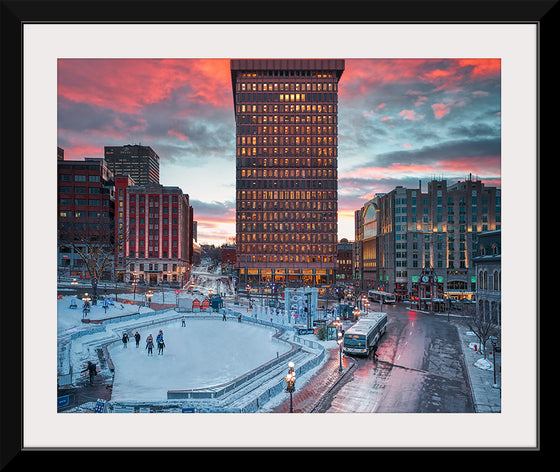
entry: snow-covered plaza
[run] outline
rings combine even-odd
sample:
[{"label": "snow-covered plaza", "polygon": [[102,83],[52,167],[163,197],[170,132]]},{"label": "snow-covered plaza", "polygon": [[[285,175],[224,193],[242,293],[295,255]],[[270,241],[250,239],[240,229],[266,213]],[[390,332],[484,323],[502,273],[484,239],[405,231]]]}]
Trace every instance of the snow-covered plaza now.
[{"label": "snow-covered plaza", "polygon": [[[96,362],[100,374],[112,378],[111,398],[105,411],[145,411],[150,406],[172,406],[177,412],[182,407],[196,406],[199,411],[265,411],[285,399],[286,394],[280,395],[289,360],[295,360],[299,367],[306,365],[297,381],[300,386],[323,364],[325,348],[337,347],[336,341],[319,341],[314,334],[299,336],[294,328],[298,318],[266,306],[262,300],[235,300],[230,296],[224,299],[224,307],[217,311],[211,309],[186,313],[176,311],[175,305],[192,305],[192,300],[205,298],[213,286],[217,291],[224,284],[206,279],[204,286],[192,286],[176,295],[174,290],[155,291],[149,307],[135,303],[142,299],[142,294],[119,293],[114,301],[105,307],[100,303],[91,307],[85,316],[82,310],[83,301],[71,296],[58,297],[58,363],[59,385],[85,385],[87,373],[82,372],[88,361]],[[155,340],[159,330],[163,331],[165,346],[162,354],[158,354],[157,344],[150,356],[146,348],[146,338],[151,334]],[[182,400],[170,400],[170,391],[207,393],[203,403],[187,400],[193,395],[185,393]],[[229,393],[234,388],[229,386],[233,381],[246,384],[244,393],[239,387],[243,402]],[[213,400],[220,389],[227,391],[229,400]],[[130,336],[125,348],[122,338],[124,332]],[[140,342],[137,348],[134,337],[137,331],[140,335]],[[251,406],[246,405],[257,397]]]}]

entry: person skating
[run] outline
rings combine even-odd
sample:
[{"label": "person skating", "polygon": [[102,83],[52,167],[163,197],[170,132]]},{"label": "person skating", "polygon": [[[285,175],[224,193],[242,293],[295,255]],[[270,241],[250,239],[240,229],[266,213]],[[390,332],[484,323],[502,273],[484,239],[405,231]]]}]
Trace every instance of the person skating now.
[{"label": "person skating", "polygon": [[95,364],[90,361],[88,361],[88,365],[87,366],[82,372],[84,372],[88,371],[89,375],[89,379],[90,385],[93,385],[93,379],[97,374],[97,368],[96,364]]},{"label": "person skating", "polygon": [[163,351],[165,344],[163,338],[161,338],[158,342],[158,355],[163,355]]},{"label": "person skating", "polygon": [[160,340],[163,340],[163,334],[162,330],[159,330],[159,332],[156,338],[156,343],[159,343]]},{"label": "person skating", "polygon": [[128,333],[124,332],[126,333],[123,333],[122,341],[125,349],[126,347],[127,349],[128,337],[129,339],[128,334]]},{"label": "person skating", "polygon": [[139,346],[139,344],[141,337],[138,331],[136,331],[135,336],[134,334],[136,344],[136,348],[140,347]]},{"label": "person skating", "polygon": [[153,348],[154,346],[152,334],[150,334],[147,339],[146,342],[146,348],[148,351],[148,355],[153,355]]}]

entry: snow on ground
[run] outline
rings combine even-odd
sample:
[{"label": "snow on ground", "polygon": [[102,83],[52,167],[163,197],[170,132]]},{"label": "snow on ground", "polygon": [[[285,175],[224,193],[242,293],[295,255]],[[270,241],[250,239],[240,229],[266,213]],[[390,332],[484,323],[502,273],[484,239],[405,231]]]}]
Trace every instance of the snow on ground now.
[{"label": "snow on ground", "polygon": [[[57,300],[57,332],[61,334],[69,330],[76,329],[91,328],[91,326],[82,322],[82,318],[84,318],[83,309],[83,301],[77,299],[73,296],[64,296]],[[115,301],[112,306],[108,306],[106,310],[99,304],[94,306],[90,306],[90,312],[84,317],[90,320],[99,320],[108,318],[112,318],[139,312],[144,313],[155,310],[145,307],[139,307],[139,305],[125,303],[122,301]],[[72,298],[76,300],[77,308],[70,308]],[[124,299],[119,294],[119,300]],[[130,299],[132,301],[132,294]]]},{"label": "snow on ground", "polygon": [[[118,294],[118,300],[105,310],[101,304],[91,307],[87,318],[94,320],[120,318],[110,323],[82,323],[82,300],[77,301],[78,308],[70,308],[72,296],[64,296],[58,300],[58,369],[60,374],[69,373],[70,365],[75,373],[81,371],[88,360],[98,363],[97,350],[105,342],[118,341],[108,345],[109,352],[115,368],[112,396],[114,401],[166,401],[168,390],[208,387],[228,382],[284,353],[289,349],[289,345],[272,338],[276,329],[243,321],[239,323],[236,318],[230,317],[224,322],[220,313],[214,313],[215,319],[207,320],[188,318],[193,315],[185,312],[186,326],[182,328],[180,315],[171,309],[157,315],[152,308],[124,302],[141,297],[137,294]],[[232,299],[225,303],[226,307],[253,319],[270,322],[271,318],[276,325],[293,326],[295,320],[283,314],[278,314],[268,308],[254,305],[250,309],[246,298],[235,304]],[[159,356],[155,345],[152,357],[147,356],[146,337],[151,333],[155,339],[159,330],[163,330],[165,343],[164,354]],[[174,290],[154,291],[152,303],[175,303],[176,297]],[[140,332],[141,338],[140,345],[137,349],[132,335],[125,350],[120,340],[124,331]],[[322,344],[327,348],[337,347],[336,341],[320,342],[313,333],[303,337]],[[181,291],[179,298],[204,298],[200,295]],[[146,315],[140,318],[132,316],[138,313]],[[147,327],[142,326],[153,322],[157,323]]]},{"label": "snow on ground", "polygon": [[485,370],[489,370],[492,371],[493,369],[493,363],[487,359],[482,358],[478,360],[473,364],[473,365],[478,368]]}]

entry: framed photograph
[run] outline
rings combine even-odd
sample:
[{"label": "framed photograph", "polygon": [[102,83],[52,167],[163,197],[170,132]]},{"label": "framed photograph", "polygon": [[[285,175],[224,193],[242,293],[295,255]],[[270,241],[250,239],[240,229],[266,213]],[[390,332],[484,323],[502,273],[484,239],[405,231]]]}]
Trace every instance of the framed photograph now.
[{"label": "framed photograph", "polygon": [[[3,56],[4,70],[14,70],[10,91],[3,87],[3,118],[3,145],[13,137],[12,155],[21,155],[21,180],[8,188],[23,202],[6,213],[21,222],[21,276],[8,284],[22,299],[12,305],[21,318],[2,318],[3,328],[21,335],[20,364],[2,355],[3,443],[6,464],[26,451],[57,450],[334,450],[540,450],[539,297],[539,205],[542,56],[555,25],[555,2],[520,2],[503,9],[502,2],[488,2],[484,9],[466,2],[454,2],[453,10],[440,1],[402,11],[398,1],[389,6],[380,1],[378,16],[358,10],[311,19],[317,5],[303,2],[297,21],[285,12],[274,22],[246,18],[231,4],[215,12],[196,4],[188,17],[187,4],[139,2],[128,19],[128,4],[117,2],[111,12],[92,1],[78,10],[67,2],[59,2],[50,10],[3,1],[3,52],[7,52],[6,39],[22,46]],[[426,192],[426,182],[478,182],[497,190],[501,203],[498,228],[501,232],[501,363],[498,407],[449,410],[387,411],[283,414],[264,410],[251,413],[148,414],[146,410],[129,415],[61,413],[56,410],[60,315],[56,296],[60,265],[57,253],[57,165],[53,148],[64,149],[64,159],[105,158],[105,146],[148,145],[159,153],[161,185],[180,188],[193,206],[199,241],[219,245],[245,236],[236,217],[241,168],[236,169],[236,159],[252,158],[257,147],[236,125],[237,99],[232,62],[263,60],[344,61],[343,73],[338,80],[338,115],[323,114],[325,134],[293,135],[294,141],[283,141],[285,134],[270,137],[270,159],[305,153],[307,146],[337,159],[338,211],[332,222],[338,231],[336,240],[355,240],[355,212],[366,213],[368,203],[400,187]],[[317,90],[282,91],[282,101],[298,107]],[[420,272],[406,290],[433,282],[437,293],[437,278]],[[313,268],[313,273],[298,273],[324,285],[337,283]],[[281,273],[256,272],[269,287]],[[238,127],[281,126],[257,121],[237,123]],[[358,435],[344,433],[364,422],[371,426]],[[408,386],[395,380],[394,391],[405,397]],[[237,278],[252,275],[244,260]],[[18,339],[7,342],[15,354],[20,350]],[[19,438],[4,434],[8,428],[22,432]],[[258,9],[263,5],[249,2],[245,8]],[[331,186],[327,171],[321,185]],[[264,307],[258,312],[269,317],[271,310]],[[134,348],[131,337],[126,354]],[[383,359],[383,344],[377,354]]]}]

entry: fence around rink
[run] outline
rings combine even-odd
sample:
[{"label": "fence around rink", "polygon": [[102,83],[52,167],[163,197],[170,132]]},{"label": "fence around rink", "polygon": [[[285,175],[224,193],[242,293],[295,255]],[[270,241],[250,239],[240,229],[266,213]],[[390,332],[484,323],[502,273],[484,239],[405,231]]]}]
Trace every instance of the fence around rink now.
[{"label": "fence around rink", "polygon": [[[293,327],[280,324],[265,320],[259,320],[227,308],[222,308],[215,312],[201,312],[191,315],[188,319],[215,319],[223,314],[247,322],[275,328],[279,330],[275,336],[279,342],[286,342],[292,345],[291,350],[229,382],[217,386],[199,389],[179,390],[168,391],[168,398],[167,405],[152,405],[152,411],[163,411],[171,409],[175,406],[175,411],[183,411],[190,400],[194,400],[197,406],[186,409],[202,412],[255,412],[261,406],[276,395],[284,392],[285,382],[283,378],[269,388],[263,390],[260,395],[250,398],[244,406],[230,410],[212,405],[213,400],[226,397],[230,393],[280,365],[301,351],[302,345],[319,352],[296,368],[296,375],[300,376],[320,365],[324,358],[326,350],[321,344],[298,336],[293,336],[293,342],[277,338],[282,330],[294,330]],[[98,324],[87,329],[74,333],[70,337],[71,341],[81,337],[105,331],[106,325],[121,322],[125,319],[132,321],[152,317],[173,311],[169,317],[151,320],[149,324],[165,324],[175,321],[183,316],[171,309],[150,312],[129,314],[104,320],[102,324]],[[134,408],[134,411],[147,411],[148,407],[137,402],[115,403],[109,402],[109,411],[121,407]],[[120,337],[115,334],[113,338],[103,340],[100,344],[109,367],[113,371],[112,362],[107,347],[111,343],[120,341]],[[73,373],[70,369],[69,373],[58,376],[59,386],[70,384],[80,373]],[[136,325],[125,329],[136,329],[144,325]],[[70,348],[67,355],[70,356]]]}]

